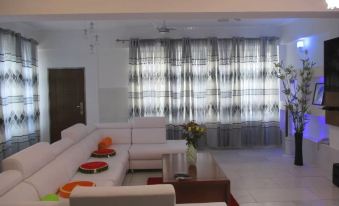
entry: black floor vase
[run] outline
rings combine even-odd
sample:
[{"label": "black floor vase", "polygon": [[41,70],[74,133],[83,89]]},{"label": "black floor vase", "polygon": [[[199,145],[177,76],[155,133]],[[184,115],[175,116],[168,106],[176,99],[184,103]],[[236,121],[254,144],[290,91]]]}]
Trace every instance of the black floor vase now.
[{"label": "black floor vase", "polygon": [[303,150],[302,152],[303,148],[303,133],[300,133],[296,132],[295,135],[295,157],[294,164],[298,166],[302,166],[303,164]]}]

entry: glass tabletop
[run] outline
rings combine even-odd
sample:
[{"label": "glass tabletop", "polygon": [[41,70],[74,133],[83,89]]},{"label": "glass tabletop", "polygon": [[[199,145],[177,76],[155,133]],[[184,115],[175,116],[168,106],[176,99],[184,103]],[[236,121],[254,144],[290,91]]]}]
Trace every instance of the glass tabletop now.
[{"label": "glass tabletop", "polygon": [[[165,154],[162,156],[163,176],[163,182],[175,182],[184,180],[203,181],[223,180],[227,180],[227,178],[213,157],[209,152],[204,151],[202,152],[198,152],[197,157],[197,161],[196,165],[189,165],[187,162],[186,155],[185,153],[171,154]],[[177,177],[177,174],[185,174],[190,177],[186,179],[181,179]]]}]

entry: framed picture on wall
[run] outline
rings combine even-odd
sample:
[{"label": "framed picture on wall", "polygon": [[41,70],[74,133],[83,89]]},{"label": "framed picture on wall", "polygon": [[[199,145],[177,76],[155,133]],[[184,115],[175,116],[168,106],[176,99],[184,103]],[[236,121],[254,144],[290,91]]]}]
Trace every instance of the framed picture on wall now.
[{"label": "framed picture on wall", "polygon": [[316,82],[315,87],[313,98],[312,104],[315,105],[323,105],[324,89],[324,83],[317,83]]}]

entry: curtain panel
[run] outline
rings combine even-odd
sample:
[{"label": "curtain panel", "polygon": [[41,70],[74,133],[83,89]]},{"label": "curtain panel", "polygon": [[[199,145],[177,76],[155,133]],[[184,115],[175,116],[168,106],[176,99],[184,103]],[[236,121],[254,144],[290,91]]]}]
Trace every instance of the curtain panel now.
[{"label": "curtain panel", "polygon": [[274,75],[274,63],[278,63],[278,38],[264,37],[263,38],[201,39],[167,39],[147,40],[131,39],[130,44],[129,95],[130,116],[166,116],[173,129],[168,129],[169,139],[178,138],[181,132],[175,125],[181,124],[190,120],[194,120],[200,123],[214,123],[218,129],[217,136],[218,147],[239,147],[247,145],[267,145],[280,143],[279,114],[279,84],[277,79]]},{"label": "curtain panel", "polygon": [[40,134],[39,129],[39,105],[38,84],[37,61],[37,42],[31,39],[26,39],[19,34],[8,30],[0,29],[0,159],[4,158],[9,155],[18,151],[39,141]]}]

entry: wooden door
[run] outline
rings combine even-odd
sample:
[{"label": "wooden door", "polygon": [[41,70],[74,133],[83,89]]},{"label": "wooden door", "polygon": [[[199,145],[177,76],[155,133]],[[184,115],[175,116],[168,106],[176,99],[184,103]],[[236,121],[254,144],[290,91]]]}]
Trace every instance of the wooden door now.
[{"label": "wooden door", "polygon": [[50,117],[50,142],[52,143],[60,139],[62,130],[77,123],[86,123],[86,111],[84,81],[84,68],[69,68],[65,69],[61,68],[55,69],[48,69],[49,91]]}]

